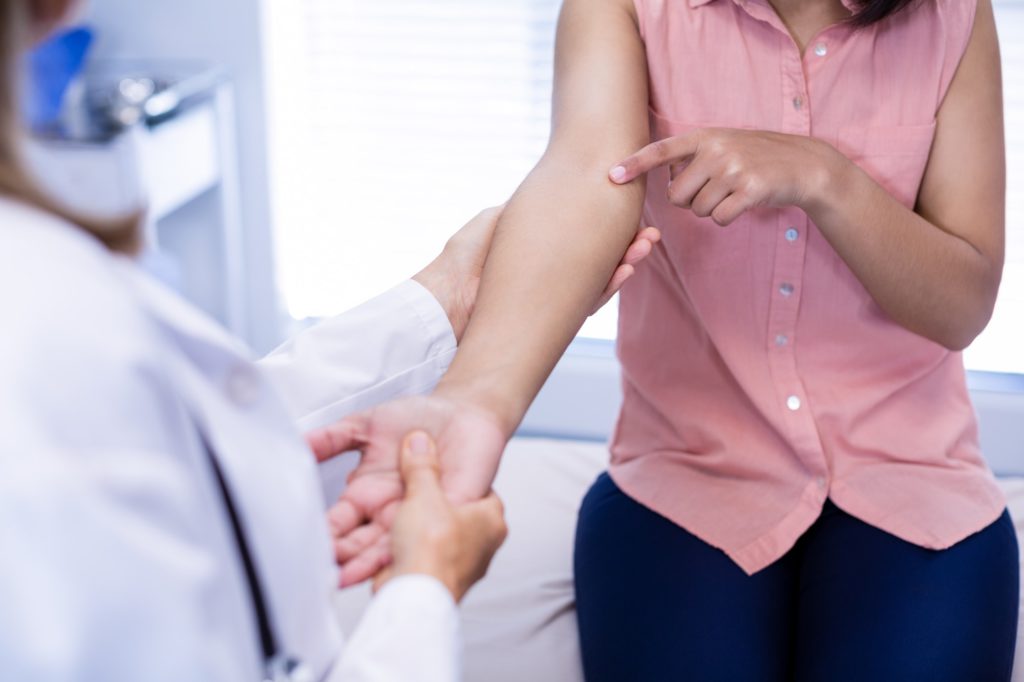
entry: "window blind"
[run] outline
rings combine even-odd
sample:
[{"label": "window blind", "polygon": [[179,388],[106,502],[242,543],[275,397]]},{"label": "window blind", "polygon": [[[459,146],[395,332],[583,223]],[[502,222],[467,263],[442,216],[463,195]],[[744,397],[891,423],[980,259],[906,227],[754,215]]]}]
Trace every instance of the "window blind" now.
[{"label": "window blind", "polygon": [[[554,34],[558,0],[265,0],[272,181],[278,279],[289,314],[298,319],[331,315],[364,301],[421,268],[457,228],[483,207],[505,202],[542,153],[548,135]],[[995,0],[1004,61],[1009,178],[1007,267],[996,313],[988,330],[965,355],[970,368],[1024,374],[1024,144],[1024,1]],[[583,335],[613,339],[616,319],[614,303],[588,323]]]},{"label": "window blind", "polygon": [[1007,162],[1007,243],[1006,262],[1000,294],[992,320],[986,330],[965,353],[965,362],[970,369],[1024,374],[1024,3],[1020,0],[994,0],[994,4],[1003,62],[1003,68]]},{"label": "window blind", "polygon": [[481,209],[505,202],[543,152],[548,135],[554,30],[559,2],[551,0],[268,0],[267,24],[274,204],[280,285],[290,313],[297,318],[333,314],[362,301],[421,268],[453,232]]}]

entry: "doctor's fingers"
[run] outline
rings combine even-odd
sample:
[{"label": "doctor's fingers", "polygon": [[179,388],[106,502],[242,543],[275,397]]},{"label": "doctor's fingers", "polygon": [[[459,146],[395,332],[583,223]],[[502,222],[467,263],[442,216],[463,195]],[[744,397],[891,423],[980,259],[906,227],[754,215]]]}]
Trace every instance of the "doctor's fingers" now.
[{"label": "doctor's fingers", "polygon": [[463,594],[474,584],[483,578],[487,573],[492,560],[506,539],[508,532],[502,503],[493,492],[489,496],[477,502],[464,505],[455,510],[455,516],[459,531],[458,558],[456,564],[460,587],[456,594]]},{"label": "doctor's fingers", "polygon": [[504,505],[500,498],[492,491],[488,496],[481,500],[458,507],[455,511],[456,516],[460,522],[480,548],[486,550],[491,557],[503,543],[507,537],[508,531]]},{"label": "doctor's fingers", "polygon": [[367,444],[367,436],[370,418],[368,413],[347,416],[339,421],[326,427],[311,432],[306,435],[307,443],[319,462],[325,461],[346,452],[362,448]]},{"label": "doctor's fingers", "polygon": [[638,231],[637,235],[628,249],[605,289],[592,309],[590,315],[595,314],[617,294],[627,280],[635,274],[635,267],[649,256],[655,244],[661,240],[661,233],[659,229],[654,227],[647,227]]},{"label": "doctor's fingers", "polygon": [[649,255],[654,244],[658,243],[661,239],[661,232],[657,227],[649,226],[639,230],[633,242],[627,251],[622,261],[623,264],[635,265],[642,261]]},{"label": "doctor's fingers", "polygon": [[609,302],[625,283],[625,282],[635,274],[635,267],[632,265],[620,265],[615,271],[608,285],[591,310],[590,315],[594,315]]}]

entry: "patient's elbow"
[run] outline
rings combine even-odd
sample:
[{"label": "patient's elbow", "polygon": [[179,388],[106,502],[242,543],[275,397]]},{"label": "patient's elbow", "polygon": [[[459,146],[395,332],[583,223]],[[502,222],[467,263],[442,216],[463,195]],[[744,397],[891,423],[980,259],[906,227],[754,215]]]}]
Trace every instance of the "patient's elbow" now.
[{"label": "patient's elbow", "polygon": [[968,348],[987,327],[993,315],[999,287],[999,282],[997,277],[993,282],[985,283],[977,294],[969,299],[964,306],[965,310],[960,314],[953,316],[942,332],[940,338],[933,339],[952,352],[960,352]]},{"label": "patient's elbow", "polygon": [[967,349],[973,342],[980,332],[972,334],[957,333],[946,335],[943,338],[935,339],[938,343],[951,352],[961,352]]},{"label": "patient's elbow", "polygon": [[961,352],[967,349],[976,339],[980,335],[987,325],[991,315],[983,317],[968,323],[962,324],[953,329],[948,330],[942,337],[935,340],[947,349],[953,352]]}]

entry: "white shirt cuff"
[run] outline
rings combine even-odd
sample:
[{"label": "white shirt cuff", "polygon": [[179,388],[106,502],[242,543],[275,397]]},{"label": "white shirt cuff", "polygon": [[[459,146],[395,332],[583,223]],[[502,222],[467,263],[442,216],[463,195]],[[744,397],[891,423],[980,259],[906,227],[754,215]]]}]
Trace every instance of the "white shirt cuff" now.
[{"label": "white shirt cuff", "polygon": [[460,678],[460,651],[458,611],[451,594],[437,579],[424,575],[406,575],[394,579],[385,585],[371,601],[363,618],[344,650],[331,679],[341,682],[403,682],[409,680],[420,682],[457,682]]},{"label": "white shirt cuff", "polygon": [[402,396],[419,394],[431,391],[447,369],[456,351],[456,340],[445,311],[429,291],[415,281],[408,280],[379,296],[345,313],[324,321],[305,331],[270,354],[260,364],[278,388],[289,411],[303,430],[326,425],[344,416]]}]

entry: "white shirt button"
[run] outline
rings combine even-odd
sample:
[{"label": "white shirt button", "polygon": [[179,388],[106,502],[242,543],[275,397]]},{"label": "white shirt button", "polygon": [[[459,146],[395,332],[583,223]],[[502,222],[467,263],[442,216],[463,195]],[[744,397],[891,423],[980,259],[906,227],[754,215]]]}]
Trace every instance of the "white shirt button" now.
[{"label": "white shirt button", "polygon": [[225,381],[225,389],[230,401],[241,407],[249,407],[258,402],[262,393],[261,381],[255,370],[249,367],[240,365],[232,369],[228,374]]},{"label": "white shirt button", "polygon": [[790,227],[785,233],[785,237],[787,241],[791,242],[795,242],[799,237],[799,233],[798,229]]},{"label": "white shirt button", "polygon": [[814,48],[814,52],[816,56],[821,57],[825,57],[828,52],[828,46],[824,43],[818,43]]},{"label": "white shirt button", "polygon": [[823,490],[827,487],[827,480],[824,476],[820,476],[816,479],[816,483],[819,488]]},{"label": "white shirt button", "polygon": [[799,397],[795,395],[792,395],[787,398],[786,404],[787,408],[791,411],[798,411],[801,407],[802,403]]},{"label": "white shirt button", "polygon": [[796,96],[792,101],[793,106],[795,110],[799,111],[803,108],[804,100],[801,96]]},{"label": "white shirt button", "polygon": [[788,283],[783,283],[779,289],[780,294],[786,297],[790,296],[795,292],[795,288],[792,284]]},{"label": "white shirt button", "polygon": [[780,334],[775,337],[775,342],[776,346],[782,347],[787,345],[789,341],[788,336]]}]

